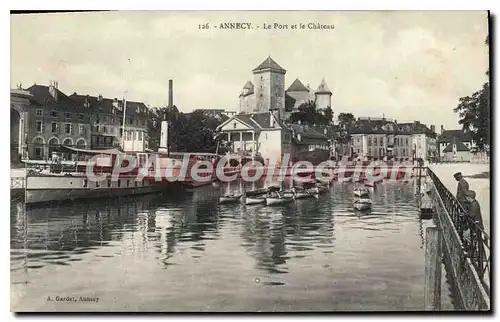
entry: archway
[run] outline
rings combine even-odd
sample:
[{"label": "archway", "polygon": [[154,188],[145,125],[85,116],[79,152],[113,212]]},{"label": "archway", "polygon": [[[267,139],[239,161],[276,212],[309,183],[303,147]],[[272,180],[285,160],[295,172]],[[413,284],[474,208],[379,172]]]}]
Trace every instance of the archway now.
[{"label": "archway", "polygon": [[73,144],[73,142],[71,138],[66,138],[65,140],[64,138],[63,145],[68,146],[72,146]]},{"label": "archway", "polygon": [[11,107],[10,120],[10,142],[11,162],[20,162],[22,150],[22,136],[21,115],[19,111]]},{"label": "archway", "polygon": [[48,143],[48,154],[49,158],[52,158],[52,153],[56,151],[55,150],[60,144],[59,139],[58,139],[54,137],[50,139]]},{"label": "archway", "polygon": [[79,139],[76,144],[77,148],[80,149],[86,149],[86,141],[83,139]]}]

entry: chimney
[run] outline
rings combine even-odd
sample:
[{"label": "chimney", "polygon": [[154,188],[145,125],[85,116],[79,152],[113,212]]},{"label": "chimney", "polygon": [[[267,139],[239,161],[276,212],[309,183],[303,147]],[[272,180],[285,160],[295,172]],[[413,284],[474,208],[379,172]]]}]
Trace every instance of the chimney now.
[{"label": "chimney", "polygon": [[435,125],[430,125],[431,132],[435,133]]},{"label": "chimney", "polygon": [[397,120],[395,118],[394,123],[398,124],[397,123]]},{"label": "chimney", "polygon": [[50,81],[49,89],[49,93],[54,99],[57,103],[57,82],[53,81]]},{"label": "chimney", "polygon": [[445,126],[441,125],[441,135],[444,131],[444,127]]},{"label": "chimney", "polygon": [[169,91],[168,102],[168,106],[169,108],[173,107],[173,81],[171,78],[169,81]]},{"label": "chimney", "polygon": [[272,129],[275,125],[275,120],[273,112],[270,109],[270,126]]},{"label": "chimney", "polygon": [[103,98],[101,94],[99,94],[97,100],[98,102],[102,102],[103,100]]}]

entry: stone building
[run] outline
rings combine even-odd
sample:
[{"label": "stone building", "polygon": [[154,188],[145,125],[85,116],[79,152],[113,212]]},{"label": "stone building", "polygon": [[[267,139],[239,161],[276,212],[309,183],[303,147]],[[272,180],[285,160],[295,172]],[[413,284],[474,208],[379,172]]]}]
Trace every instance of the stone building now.
[{"label": "stone building", "polygon": [[[83,96],[75,94],[68,96],[59,90],[57,81],[51,81],[49,86],[36,84],[24,90],[20,88],[11,90],[11,150],[15,159],[25,159],[46,160],[51,158],[53,153],[61,144],[81,149],[90,149],[107,148],[116,146],[116,141],[120,141],[123,112],[120,108],[120,101],[99,97]],[[145,147],[145,137],[144,133],[147,129],[147,108],[143,103],[127,102],[126,121],[126,132],[123,148],[127,151],[142,151]]]},{"label": "stone building", "polygon": [[[270,110],[277,111],[277,115],[280,120],[288,119],[291,113],[295,112],[300,105],[309,101],[314,101],[318,110],[324,109],[331,106],[331,98],[332,94],[323,78],[317,90],[313,91],[302,83],[299,79],[295,79],[285,92],[285,80],[286,70],[279,65],[270,57],[269,57],[252,71],[254,82],[248,81],[245,84],[239,96],[239,114],[264,113]],[[287,110],[285,108],[286,97],[295,99],[294,106]]]}]

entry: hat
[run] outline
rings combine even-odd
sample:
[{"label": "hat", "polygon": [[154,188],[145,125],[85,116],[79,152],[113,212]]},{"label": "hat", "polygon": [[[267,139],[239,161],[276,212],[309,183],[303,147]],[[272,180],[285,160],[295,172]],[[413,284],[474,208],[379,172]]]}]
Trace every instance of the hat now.
[{"label": "hat", "polygon": [[453,176],[455,177],[460,176],[463,174],[460,172],[455,173]]},{"label": "hat", "polygon": [[476,195],[475,191],[471,190],[468,190],[465,194],[466,197],[473,199],[475,199]]}]

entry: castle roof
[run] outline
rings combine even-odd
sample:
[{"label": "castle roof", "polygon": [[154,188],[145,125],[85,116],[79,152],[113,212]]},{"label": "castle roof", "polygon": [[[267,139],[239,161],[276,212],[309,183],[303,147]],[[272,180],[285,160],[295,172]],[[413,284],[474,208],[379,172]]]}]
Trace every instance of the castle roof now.
[{"label": "castle roof", "polygon": [[304,84],[297,78],[290,86],[286,91],[289,92],[309,92],[308,88],[304,86]]},{"label": "castle roof", "polygon": [[316,91],[316,94],[332,94],[332,93],[329,89],[324,79],[322,79],[322,80]]},{"label": "castle roof", "polygon": [[252,82],[251,81],[247,81],[243,88],[243,89],[254,90],[254,86]]},{"label": "castle roof", "polygon": [[284,69],[280,66],[269,56],[268,58],[257,67],[254,69],[253,70],[254,74],[256,72],[268,70],[280,73],[286,73],[286,70]]}]

